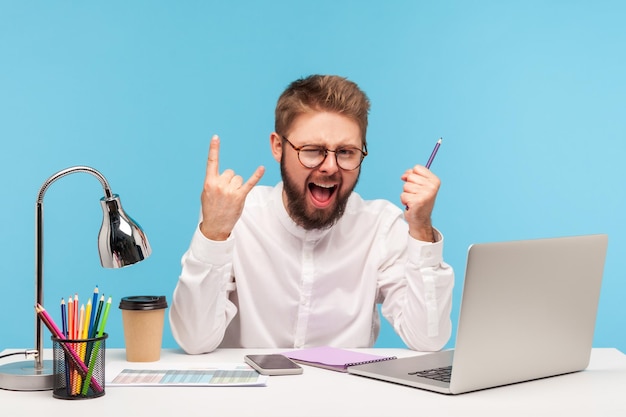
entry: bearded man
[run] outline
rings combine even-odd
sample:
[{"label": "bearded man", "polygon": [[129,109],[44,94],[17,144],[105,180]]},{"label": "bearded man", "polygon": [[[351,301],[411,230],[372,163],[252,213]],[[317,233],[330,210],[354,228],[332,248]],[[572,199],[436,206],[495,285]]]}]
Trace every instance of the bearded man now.
[{"label": "bearded man", "polygon": [[272,155],[280,165],[282,181],[273,187],[257,185],[265,170],[261,165],[247,181],[229,169],[219,172],[219,137],[211,139],[201,203],[201,217],[189,247],[182,258],[182,270],[172,298],[170,321],[174,339],[189,354],[207,353],[219,347],[262,348],[297,348],[319,346],[354,348],[373,347],[380,329],[378,309],[409,348],[422,351],[439,350],[448,342],[451,332],[450,315],[454,272],[443,260],[443,236],[431,223],[431,215],[440,185],[439,178],[423,165],[416,165],[398,173],[405,185],[399,192],[403,210],[386,200],[364,200],[354,191],[367,150],[366,135],[370,103],[365,93],[352,81],[334,75],[314,75],[292,82],[280,96],[275,111],[275,130],[269,138]]}]

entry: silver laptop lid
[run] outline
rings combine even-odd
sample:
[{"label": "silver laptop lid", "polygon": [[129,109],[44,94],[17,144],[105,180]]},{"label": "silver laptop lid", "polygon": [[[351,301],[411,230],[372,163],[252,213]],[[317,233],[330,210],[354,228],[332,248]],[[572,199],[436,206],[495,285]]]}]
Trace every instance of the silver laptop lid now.
[{"label": "silver laptop lid", "polygon": [[474,244],[469,249],[457,334],[450,391],[456,393],[491,387],[582,370],[587,367],[590,356],[608,239],[606,234],[492,243]]}]

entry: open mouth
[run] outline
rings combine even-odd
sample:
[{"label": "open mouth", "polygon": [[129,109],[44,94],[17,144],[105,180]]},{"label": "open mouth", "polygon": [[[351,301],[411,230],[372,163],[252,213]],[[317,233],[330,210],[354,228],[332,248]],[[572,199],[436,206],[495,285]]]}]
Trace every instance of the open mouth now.
[{"label": "open mouth", "polygon": [[309,183],[308,186],[312,200],[315,206],[319,208],[324,208],[328,206],[331,202],[337,188],[337,185],[327,185],[321,184]]}]

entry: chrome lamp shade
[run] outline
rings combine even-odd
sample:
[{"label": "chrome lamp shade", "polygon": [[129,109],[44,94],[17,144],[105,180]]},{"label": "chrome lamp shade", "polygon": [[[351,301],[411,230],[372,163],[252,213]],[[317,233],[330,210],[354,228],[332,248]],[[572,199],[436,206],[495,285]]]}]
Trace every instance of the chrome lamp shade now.
[{"label": "chrome lamp shade", "polygon": [[148,241],[141,227],[124,212],[121,206],[119,196],[113,194],[110,198],[102,197],[101,202],[103,213],[103,220],[98,239],[98,243],[101,265],[106,268],[119,268],[133,264],[141,261],[150,255],[151,251]]},{"label": "chrome lamp shade", "polygon": [[[102,174],[95,169],[85,166],[75,166],[60,171],[53,175],[45,181],[39,192],[36,204],[35,269],[35,304],[43,304],[43,199],[46,191],[51,184],[60,178],[72,173],[81,172],[92,174],[99,180],[104,190],[105,196],[100,200],[103,212],[103,220],[98,238],[98,248],[102,267],[108,268],[119,268],[134,264],[147,258],[151,253],[151,248],[141,227],[126,214],[121,206],[119,196],[112,193],[108,182]],[[0,389],[23,391],[48,390],[53,389],[52,360],[43,361],[42,323],[39,317],[35,312],[35,333],[36,349],[25,351],[34,355],[34,360],[8,363],[0,366]]]}]

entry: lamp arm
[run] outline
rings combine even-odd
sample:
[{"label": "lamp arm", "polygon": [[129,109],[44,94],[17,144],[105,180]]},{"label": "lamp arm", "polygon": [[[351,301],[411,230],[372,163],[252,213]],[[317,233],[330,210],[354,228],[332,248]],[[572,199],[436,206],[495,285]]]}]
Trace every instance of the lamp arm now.
[{"label": "lamp arm", "polygon": [[105,194],[105,198],[110,198],[112,194],[109,183],[106,179],[100,172],[93,168],[86,166],[73,166],[60,171],[54,174],[47,179],[41,187],[38,196],[37,202],[43,202],[43,198],[46,191],[49,186],[57,180],[72,173],[81,172],[89,173],[97,177],[103,187]]},{"label": "lamp arm", "polygon": [[[113,195],[107,180],[100,172],[93,168],[86,166],[76,166],[67,168],[56,173],[51,176],[44,182],[39,191],[36,206],[36,217],[35,222],[36,228],[35,247],[35,286],[36,292],[35,297],[36,303],[43,305],[43,291],[44,287],[43,282],[43,200],[45,193],[49,186],[57,180],[72,173],[82,172],[91,174],[98,178],[104,189],[106,199],[110,199]],[[35,369],[39,370],[43,369],[43,337],[42,339],[43,328],[41,320],[37,314],[35,314],[36,326],[35,334],[37,354],[35,358]]]}]

